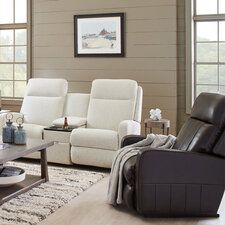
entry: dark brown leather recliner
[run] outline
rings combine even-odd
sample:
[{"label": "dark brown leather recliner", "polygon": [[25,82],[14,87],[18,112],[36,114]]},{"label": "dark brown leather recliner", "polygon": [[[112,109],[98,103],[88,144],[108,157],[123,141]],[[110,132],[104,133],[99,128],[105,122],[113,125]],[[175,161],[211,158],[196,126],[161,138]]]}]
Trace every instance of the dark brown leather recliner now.
[{"label": "dark brown leather recliner", "polygon": [[[150,149],[146,151],[140,151],[138,155],[129,159],[125,164],[123,170],[124,179],[123,202],[128,208],[137,210],[141,214],[148,216],[164,217],[201,216],[218,216],[217,212],[224,192],[225,182],[225,96],[217,94],[201,93],[195,102],[190,117],[183,126],[179,133],[175,144],[172,149],[159,150],[155,149]],[[138,136],[126,136],[122,142],[122,147],[144,139],[144,137]]]}]

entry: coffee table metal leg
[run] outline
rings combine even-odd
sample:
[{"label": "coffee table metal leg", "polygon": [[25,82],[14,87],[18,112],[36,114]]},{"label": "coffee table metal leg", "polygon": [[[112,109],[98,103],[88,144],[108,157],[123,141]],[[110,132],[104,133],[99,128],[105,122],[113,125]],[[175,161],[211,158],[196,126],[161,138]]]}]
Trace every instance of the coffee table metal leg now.
[{"label": "coffee table metal leg", "polygon": [[46,180],[44,181],[49,181],[48,171],[47,160],[47,151],[48,150],[44,149],[40,151],[41,153],[41,178],[44,179]]}]

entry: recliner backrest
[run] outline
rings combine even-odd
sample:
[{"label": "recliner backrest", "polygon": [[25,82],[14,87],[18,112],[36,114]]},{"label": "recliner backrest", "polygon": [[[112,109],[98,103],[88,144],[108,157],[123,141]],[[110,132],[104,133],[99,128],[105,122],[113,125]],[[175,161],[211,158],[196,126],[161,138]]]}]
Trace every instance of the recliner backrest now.
[{"label": "recliner backrest", "polygon": [[212,153],[217,154],[213,151],[216,143],[219,139],[225,127],[225,97],[224,95],[209,93],[201,93],[197,98],[192,109],[191,115],[189,119],[185,123],[178,134],[176,142],[173,148],[190,151],[194,151]]},{"label": "recliner backrest", "polygon": [[20,113],[24,114],[24,122],[26,123],[37,124],[45,126],[48,126],[52,124],[52,121],[62,116],[65,99],[67,93],[68,85],[67,81],[63,79],[52,79],[38,78],[34,78],[29,80],[27,85],[26,90]]},{"label": "recliner backrest", "polygon": [[[113,130],[117,131],[120,122],[124,120],[134,120],[135,116],[135,111],[137,98],[138,86],[137,82],[132,80],[121,79],[99,79],[93,81],[91,90],[89,108],[88,107],[87,126],[89,128],[106,129]],[[139,120],[141,119],[138,113],[135,117]]]}]

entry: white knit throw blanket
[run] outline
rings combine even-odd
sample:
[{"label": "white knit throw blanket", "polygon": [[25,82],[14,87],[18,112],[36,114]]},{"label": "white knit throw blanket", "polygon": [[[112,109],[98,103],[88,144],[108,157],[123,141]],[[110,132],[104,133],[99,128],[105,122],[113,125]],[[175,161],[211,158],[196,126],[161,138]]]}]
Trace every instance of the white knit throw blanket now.
[{"label": "white knit throw blanket", "polygon": [[140,150],[148,148],[167,149],[172,148],[173,145],[176,139],[176,137],[172,135],[167,135],[169,136],[164,135],[150,134],[145,139],[139,142],[132,145],[126,146],[118,151],[114,159],[111,170],[109,182],[108,193],[108,203],[112,205],[122,204],[123,198],[122,194],[123,190],[123,167],[126,161],[133,156],[137,155]]}]

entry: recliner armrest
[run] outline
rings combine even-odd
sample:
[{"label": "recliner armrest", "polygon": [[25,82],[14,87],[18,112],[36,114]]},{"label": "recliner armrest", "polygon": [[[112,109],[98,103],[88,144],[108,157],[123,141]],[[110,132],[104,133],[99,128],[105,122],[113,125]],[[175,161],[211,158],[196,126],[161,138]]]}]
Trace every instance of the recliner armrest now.
[{"label": "recliner armrest", "polygon": [[133,144],[138,142],[146,138],[145,136],[139,135],[127,135],[123,137],[121,141],[121,148],[125,147],[125,146]]},{"label": "recliner armrest", "polygon": [[195,152],[191,152],[172,150],[147,149],[138,153],[136,168],[136,187],[135,191],[136,195],[136,207],[138,212],[145,215],[170,216],[176,215],[179,216],[188,216],[192,215],[203,216],[217,216],[217,211],[224,192],[225,176],[225,159],[210,155]]},{"label": "recliner armrest", "polygon": [[137,158],[136,171],[136,178],[139,184],[145,184],[149,183],[156,184],[169,184],[173,183],[180,184],[206,184],[225,185],[225,159],[216,156],[194,152],[190,152],[171,149],[164,150],[156,149],[151,149],[149,150],[140,151]]},{"label": "recliner armrest", "polygon": [[139,135],[141,130],[141,126],[140,123],[133,120],[123,120],[125,121],[121,121],[119,125],[118,131],[119,135],[119,143],[121,143],[121,139],[122,140],[124,136],[129,135]]}]

